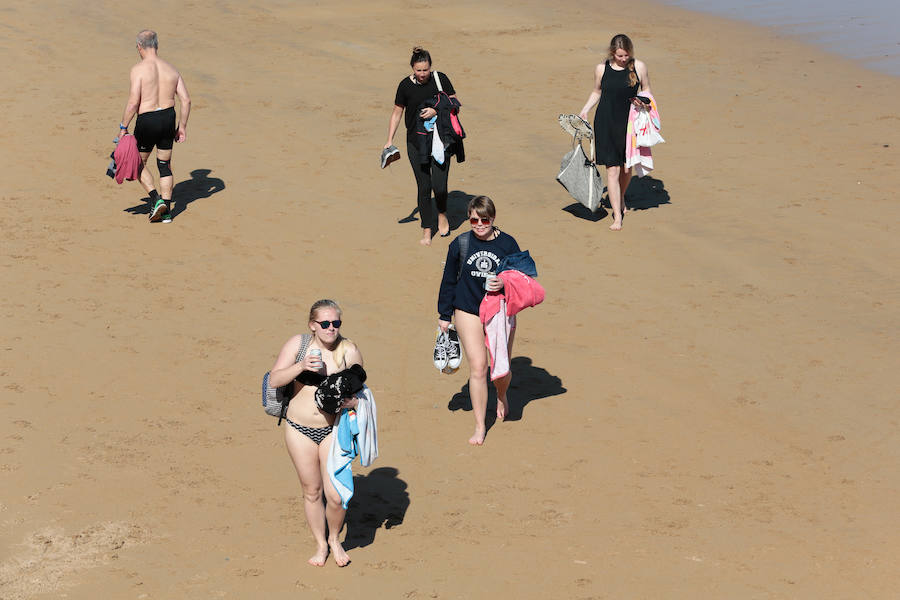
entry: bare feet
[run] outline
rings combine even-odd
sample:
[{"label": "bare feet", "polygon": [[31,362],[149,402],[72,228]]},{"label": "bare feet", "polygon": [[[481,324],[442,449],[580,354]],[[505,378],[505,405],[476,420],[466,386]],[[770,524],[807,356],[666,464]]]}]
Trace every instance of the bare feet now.
[{"label": "bare feet", "polygon": [[317,551],[313,556],[308,559],[308,563],[311,565],[320,567],[324,566],[328,555],[328,545],[324,545],[319,547]]},{"label": "bare feet", "polygon": [[618,217],[617,219],[614,219],[614,221],[609,227],[610,230],[617,231],[622,229],[622,217]]},{"label": "bare feet", "polygon": [[509,411],[509,407],[508,402],[506,398],[502,398],[502,399],[498,397],[497,407],[496,412],[498,421],[503,421],[507,415]]},{"label": "bare feet", "polygon": [[438,231],[441,236],[446,237],[450,232],[450,227],[448,219],[445,213],[438,213]]},{"label": "bare feet", "polygon": [[423,231],[423,236],[421,240],[420,239],[420,244],[424,246],[430,246],[431,242],[432,236],[430,228],[424,228]]},{"label": "bare feet", "polygon": [[475,432],[469,440],[469,445],[475,445],[479,446],[483,445],[486,435],[486,430],[482,429],[476,428]]},{"label": "bare feet", "polygon": [[350,563],[350,559],[349,556],[343,548],[340,542],[336,540],[332,541],[329,541],[329,546],[336,563],[339,567],[343,567]]}]

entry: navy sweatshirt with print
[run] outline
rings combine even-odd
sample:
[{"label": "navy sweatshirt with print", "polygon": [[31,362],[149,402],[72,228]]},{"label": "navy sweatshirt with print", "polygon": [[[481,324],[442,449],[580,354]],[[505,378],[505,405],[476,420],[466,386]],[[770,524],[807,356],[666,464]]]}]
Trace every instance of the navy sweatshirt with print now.
[{"label": "navy sweatshirt with print", "polygon": [[[518,244],[512,236],[500,231],[495,239],[486,241],[480,240],[468,230],[454,239],[449,246],[438,297],[438,310],[441,320],[450,321],[454,310],[459,309],[468,313],[478,315],[480,304],[485,294],[484,285],[487,277],[491,274],[496,274],[499,262],[503,257],[520,251]],[[460,262],[460,248],[459,241],[462,236],[469,236],[467,255],[462,258],[462,268],[457,282]]]}]

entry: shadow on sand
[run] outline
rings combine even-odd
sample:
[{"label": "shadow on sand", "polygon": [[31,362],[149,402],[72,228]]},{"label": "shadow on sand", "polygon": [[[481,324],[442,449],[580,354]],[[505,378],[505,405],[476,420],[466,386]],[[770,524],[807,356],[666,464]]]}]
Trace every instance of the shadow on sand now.
[{"label": "shadow on sand", "polygon": [[366,475],[355,475],[353,479],[354,483],[354,494],[348,506],[345,521],[347,532],[343,545],[346,550],[370,545],[374,541],[377,530],[382,527],[389,529],[402,523],[410,503],[406,482],[398,478],[398,470],[391,467],[382,467],[373,470]]},{"label": "shadow on sand", "polygon": [[[469,201],[475,196],[459,190],[453,190],[448,193],[447,210],[447,214],[451,232],[457,229],[467,221],[468,217],[466,209]],[[398,220],[398,223],[411,223],[419,220],[416,216],[419,212],[416,206],[408,216]],[[437,232],[436,209],[436,204],[433,196],[431,199],[432,206],[435,216],[435,221],[430,225],[433,232]]]},{"label": "shadow on sand", "polygon": [[[649,175],[641,178],[633,177],[630,183],[626,197],[626,204],[629,211],[656,208],[664,204],[670,204],[670,197],[664,186],[664,182]],[[597,211],[593,213],[580,203],[573,203],[561,209],[576,217],[593,222],[597,222],[610,215],[611,208],[607,191],[604,186],[603,196]]]},{"label": "shadow on sand", "polygon": [[[512,382],[507,395],[509,403],[509,411],[506,421],[516,421],[522,418],[525,406],[532,401],[563,394],[568,390],[562,386],[560,378],[552,375],[542,368],[533,366],[531,358],[521,356],[511,359]],[[452,411],[459,410],[471,411],[472,407],[469,391],[468,381],[451,399],[448,404],[448,409]],[[496,391],[493,385],[488,385],[488,397],[487,424],[489,429],[496,419]]]},{"label": "shadow on sand", "polygon": [[[664,182],[648,175],[640,178],[634,176],[630,182],[626,196],[626,204],[629,211],[634,210],[644,210],[652,208],[656,208],[664,204],[670,204],[670,197],[664,186]],[[608,199],[607,197],[605,206],[609,207]]]},{"label": "shadow on sand", "polygon": [[[196,169],[191,172],[191,179],[181,181],[174,186],[173,193],[173,203],[171,211],[172,218],[176,217],[187,209],[187,205],[199,199],[207,198],[212,195],[225,189],[225,183],[221,178],[209,177],[211,170],[207,169]],[[125,212],[138,215],[150,215],[149,197],[143,199],[142,203],[135,206],[124,209]]]}]

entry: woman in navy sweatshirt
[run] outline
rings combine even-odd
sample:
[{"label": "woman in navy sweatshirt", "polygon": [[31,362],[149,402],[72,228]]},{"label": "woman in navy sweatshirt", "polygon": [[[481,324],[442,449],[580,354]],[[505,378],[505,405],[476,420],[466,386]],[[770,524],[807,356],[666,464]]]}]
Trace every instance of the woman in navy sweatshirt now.
[{"label": "woman in navy sweatshirt", "polygon": [[[487,379],[489,360],[485,343],[485,332],[479,316],[479,308],[486,291],[500,291],[504,283],[496,275],[500,260],[505,256],[521,251],[515,239],[494,226],[496,211],[493,201],[488,196],[476,196],[468,203],[468,214],[472,229],[456,237],[449,246],[438,298],[439,328],[446,332],[453,319],[470,367],[469,391],[476,423],[475,431],[468,443],[482,446],[486,435]],[[497,420],[503,420],[508,412],[507,392],[511,379],[511,373],[494,382],[497,390]],[[511,357],[514,329],[509,334],[509,352]],[[515,327],[514,316],[511,327]]]}]

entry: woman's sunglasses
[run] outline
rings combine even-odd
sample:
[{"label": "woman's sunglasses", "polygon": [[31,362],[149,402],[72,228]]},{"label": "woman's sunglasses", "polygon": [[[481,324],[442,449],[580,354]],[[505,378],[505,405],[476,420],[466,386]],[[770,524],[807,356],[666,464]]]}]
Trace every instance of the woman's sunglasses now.
[{"label": "woman's sunglasses", "polygon": [[316,321],[322,329],[328,329],[333,324],[335,329],[339,329],[343,322],[339,319],[331,321],[327,320],[321,321]]},{"label": "woman's sunglasses", "polygon": [[492,219],[483,217],[481,218],[470,218],[469,221],[472,226],[480,224],[483,225],[489,225],[492,223]]}]

